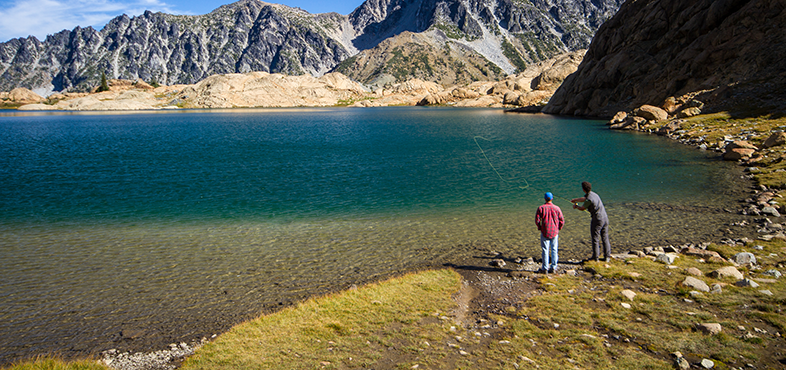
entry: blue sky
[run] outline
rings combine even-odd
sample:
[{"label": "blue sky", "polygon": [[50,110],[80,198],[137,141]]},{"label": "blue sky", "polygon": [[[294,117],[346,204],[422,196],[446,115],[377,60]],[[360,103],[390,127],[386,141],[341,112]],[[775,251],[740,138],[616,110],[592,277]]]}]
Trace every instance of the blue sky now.
[{"label": "blue sky", "polygon": [[[32,35],[43,41],[47,35],[66,29],[70,30],[77,26],[92,26],[99,30],[111,19],[124,13],[130,16],[141,15],[145,10],[158,11],[174,14],[196,15],[208,13],[222,5],[234,2],[235,0],[214,1],[200,0],[0,0],[0,43],[14,38]],[[344,1],[336,3],[322,0],[281,0],[279,1],[266,1],[301,8],[311,13],[321,13],[333,11],[343,14],[348,14],[361,4],[363,0]]]}]

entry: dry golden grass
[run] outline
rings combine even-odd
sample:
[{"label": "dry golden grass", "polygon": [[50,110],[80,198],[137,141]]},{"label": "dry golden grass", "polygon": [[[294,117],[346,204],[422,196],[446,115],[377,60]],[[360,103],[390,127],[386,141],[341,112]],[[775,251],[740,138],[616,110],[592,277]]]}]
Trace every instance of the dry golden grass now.
[{"label": "dry golden grass", "polygon": [[109,368],[102,363],[94,360],[81,360],[67,361],[51,357],[41,357],[36,359],[22,362],[13,365],[7,368],[9,370],[108,370]]},{"label": "dry golden grass", "polygon": [[239,325],[202,348],[184,363],[183,369],[253,369],[268,368],[287,369],[338,368],[371,366],[384,356],[389,347],[408,348],[415,352],[422,341],[444,332],[438,321],[430,324],[423,319],[443,314],[455,306],[452,296],[460,287],[460,276],[452,270],[440,270],[407,275],[393,280],[306,301],[292,308]]}]

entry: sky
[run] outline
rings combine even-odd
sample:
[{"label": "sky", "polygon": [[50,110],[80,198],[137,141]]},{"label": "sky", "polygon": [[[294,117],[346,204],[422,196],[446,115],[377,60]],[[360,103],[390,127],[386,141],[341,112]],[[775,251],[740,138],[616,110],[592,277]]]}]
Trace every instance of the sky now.
[{"label": "sky", "polygon": [[[183,15],[198,15],[205,14],[223,5],[237,1],[235,0],[36,0],[0,0],[0,42],[5,42],[13,38],[34,36],[43,41],[47,35],[56,33],[64,29],[71,30],[77,26],[85,27],[91,26],[99,30],[111,19],[123,14],[134,16],[140,15],[146,10]],[[313,14],[333,11],[342,14],[348,14],[361,4],[364,0],[351,0],[334,3],[322,0],[266,0],[269,2],[282,4],[303,9]]]}]

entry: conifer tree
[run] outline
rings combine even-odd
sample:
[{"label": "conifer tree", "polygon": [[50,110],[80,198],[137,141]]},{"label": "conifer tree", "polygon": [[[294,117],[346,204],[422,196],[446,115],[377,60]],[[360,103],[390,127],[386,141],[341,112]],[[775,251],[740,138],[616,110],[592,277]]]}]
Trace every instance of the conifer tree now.
[{"label": "conifer tree", "polygon": [[104,72],[102,72],[101,77],[101,83],[98,89],[97,88],[97,92],[100,92],[109,91],[109,87],[107,81],[106,76]]}]

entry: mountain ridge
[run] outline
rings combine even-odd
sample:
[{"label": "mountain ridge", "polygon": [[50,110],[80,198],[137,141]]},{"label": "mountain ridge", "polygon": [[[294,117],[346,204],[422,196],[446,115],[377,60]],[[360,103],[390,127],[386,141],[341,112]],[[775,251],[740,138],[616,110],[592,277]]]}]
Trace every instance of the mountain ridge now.
[{"label": "mountain ridge", "polygon": [[[45,96],[54,92],[87,91],[97,85],[102,72],[111,78],[138,79],[170,85],[195,83],[211,75],[257,71],[295,75],[310,74],[316,77],[332,71],[343,61],[406,31],[417,33],[440,30],[453,41],[462,44],[510,74],[533,63],[561,53],[586,47],[595,30],[619,8],[622,0],[539,0],[535,1],[489,0],[368,0],[349,15],[334,13],[311,14],[301,9],[253,0],[241,0],[221,7],[205,15],[191,16],[146,12],[137,17],[120,16],[113,19],[99,31],[90,27],[61,31],[41,41],[34,37],[12,39],[0,44],[0,91],[23,86]],[[377,76],[364,76],[363,84]]]}]

